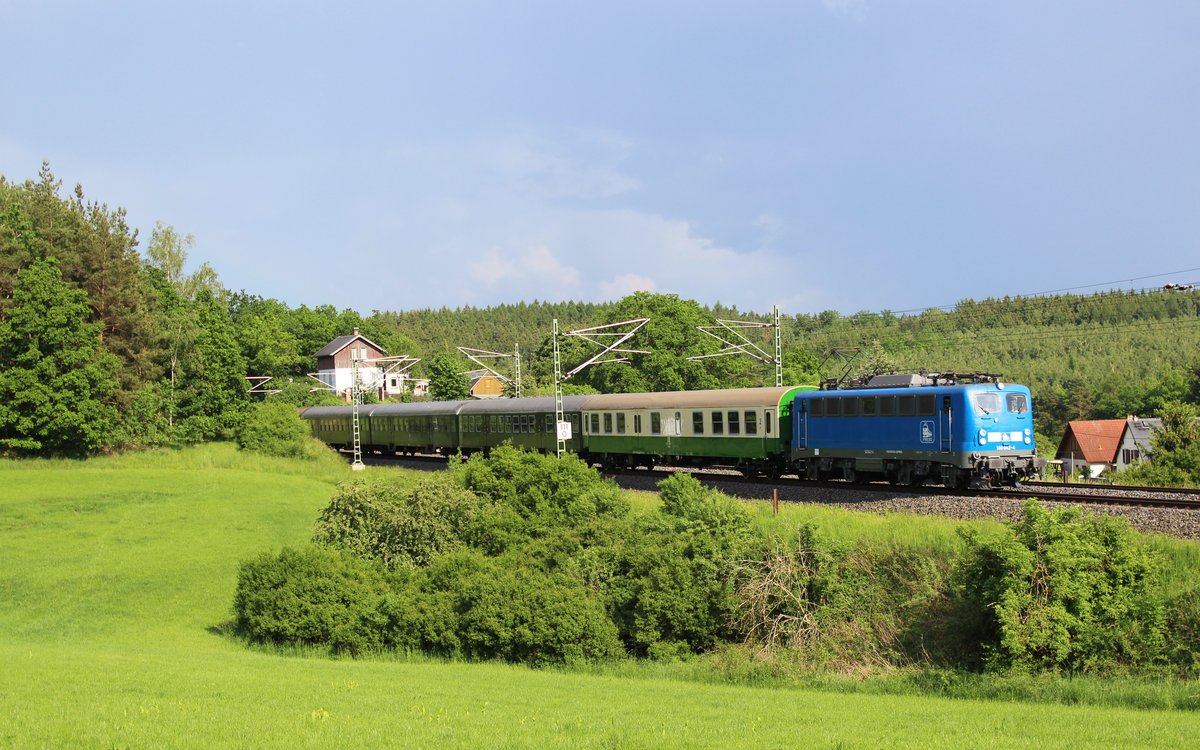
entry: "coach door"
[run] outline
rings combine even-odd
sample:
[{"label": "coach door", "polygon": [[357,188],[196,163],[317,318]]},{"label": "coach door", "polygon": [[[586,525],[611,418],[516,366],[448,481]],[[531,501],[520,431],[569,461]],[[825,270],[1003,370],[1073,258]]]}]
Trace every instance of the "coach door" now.
[{"label": "coach door", "polygon": [[942,404],[940,424],[940,448],[942,453],[948,453],[952,450],[953,420],[953,414],[950,395],[947,395],[942,397]]}]

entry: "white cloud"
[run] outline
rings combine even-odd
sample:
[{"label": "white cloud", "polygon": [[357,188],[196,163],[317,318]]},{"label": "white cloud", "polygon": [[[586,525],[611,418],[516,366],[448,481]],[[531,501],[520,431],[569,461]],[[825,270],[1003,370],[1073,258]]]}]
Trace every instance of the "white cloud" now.
[{"label": "white cloud", "polygon": [[599,287],[599,294],[603,299],[616,300],[635,292],[644,291],[653,292],[658,288],[652,278],[636,274],[622,274],[608,281],[600,282]]}]

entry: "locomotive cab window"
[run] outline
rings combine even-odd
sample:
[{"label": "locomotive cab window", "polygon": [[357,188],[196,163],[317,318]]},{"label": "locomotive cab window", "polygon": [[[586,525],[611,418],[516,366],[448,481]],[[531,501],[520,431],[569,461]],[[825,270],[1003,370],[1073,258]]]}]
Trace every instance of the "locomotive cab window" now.
[{"label": "locomotive cab window", "polygon": [[971,393],[971,401],[977,415],[987,415],[1000,412],[1002,401],[999,393],[992,391],[975,391]]},{"label": "locomotive cab window", "polygon": [[1023,414],[1029,411],[1029,404],[1026,395],[1021,393],[1010,393],[1006,395],[1006,403],[1008,412],[1016,414]]}]

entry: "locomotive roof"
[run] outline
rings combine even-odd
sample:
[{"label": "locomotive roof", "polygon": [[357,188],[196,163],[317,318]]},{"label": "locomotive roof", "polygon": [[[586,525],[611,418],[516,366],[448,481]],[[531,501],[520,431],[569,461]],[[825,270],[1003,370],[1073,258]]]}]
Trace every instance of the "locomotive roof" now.
[{"label": "locomotive roof", "polygon": [[583,410],[620,409],[624,410],[655,409],[765,406],[770,407],[778,406],[787,394],[800,389],[795,387],[742,388],[715,390],[591,395],[584,397]]}]

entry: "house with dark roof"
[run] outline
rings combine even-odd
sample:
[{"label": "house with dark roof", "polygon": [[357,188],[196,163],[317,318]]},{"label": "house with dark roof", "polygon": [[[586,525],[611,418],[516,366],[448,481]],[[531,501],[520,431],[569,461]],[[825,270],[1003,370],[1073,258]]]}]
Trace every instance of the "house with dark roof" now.
[{"label": "house with dark roof", "polygon": [[1087,466],[1088,476],[1096,478],[1115,465],[1118,452],[1127,423],[1125,419],[1074,421],[1069,422],[1056,453],[1056,458],[1062,462],[1064,472],[1075,474]]},{"label": "house with dark roof", "polygon": [[1114,467],[1119,470],[1123,469],[1147,459],[1152,451],[1151,436],[1162,427],[1162,420],[1158,418],[1142,418],[1134,416],[1129,416],[1114,460]]},{"label": "house with dark roof", "polygon": [[349,400],[353,386],[353,360],[359,359],[360,387],[366,391],[374,391],[381,398],[399,395],[407,391],[416,396],[426,395],[428,388],[428,380],[411,378],[407,373],[395,371],[378,360],[388,356],[383,348],[361,335],[357,327],[351,335],[337,337],[315,354],[319,371],[312,376],[333,391]]}]

